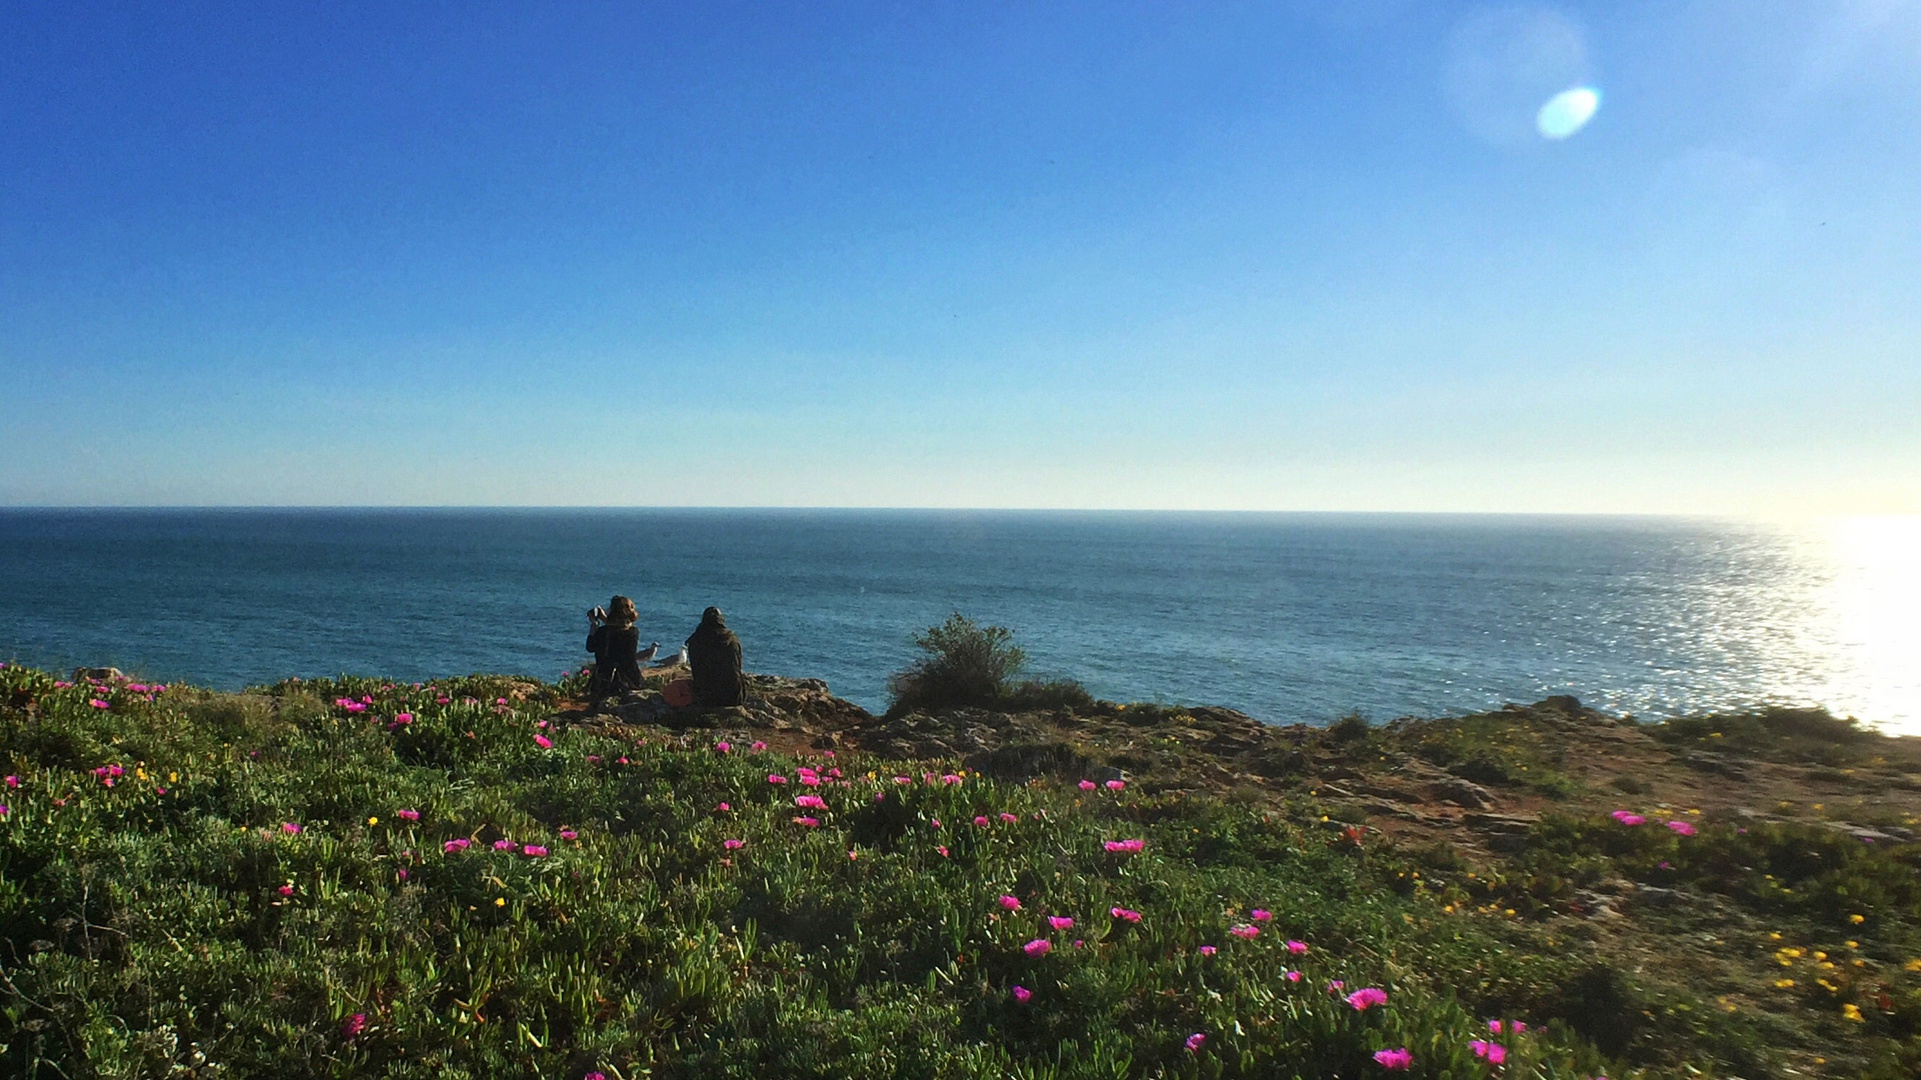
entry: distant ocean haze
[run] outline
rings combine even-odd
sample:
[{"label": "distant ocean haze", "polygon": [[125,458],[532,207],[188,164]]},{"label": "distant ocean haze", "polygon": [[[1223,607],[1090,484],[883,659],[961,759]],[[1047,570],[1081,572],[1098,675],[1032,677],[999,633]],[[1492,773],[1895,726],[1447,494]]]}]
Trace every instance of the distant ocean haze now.
[{"label": "distant ocean haze", "polygon": [[1914,578],[1814,529],[1678,519],[1502,516],[831,510],[0,510],[0,655],[57,669],[98,664],[229,689],[294,675],[377,674],[409,681],[484,670],[552,678],[584,662],[585,611],[618,591],[636,600],[642,639],[676,649],[712,603],[743,639],[749,670],[826,679],[835,691],[875,710],[885,705],[885,677],[912,659],[911,634],[955,612],[1013,628],[1035,675],[1076,677],[1102,698],[1232,706],[1267,721],[1324,723],[1351,711],[1375,720],[1476,710],[1560,693],[1644,718],[1770,702],[1821,705],[1893,728],[1921,727],[1921,680],[1899,660],[1915,622],[1893,606]]}]

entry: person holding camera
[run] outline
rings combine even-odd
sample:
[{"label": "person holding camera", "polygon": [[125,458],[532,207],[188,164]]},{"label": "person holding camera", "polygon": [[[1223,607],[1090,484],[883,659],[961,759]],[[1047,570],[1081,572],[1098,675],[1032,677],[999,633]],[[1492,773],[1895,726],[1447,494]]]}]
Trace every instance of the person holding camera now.
[{"label": "person holding camera", "polygon": [[[595,702],[641,687],[636,610],[632,601],[625,596],[614,595],[607,608],[595,607],[588,612],[589,630],[585,648],[596,657],[589,687],[590,698]],[[658,646],[648,651],[650,656]]]}]

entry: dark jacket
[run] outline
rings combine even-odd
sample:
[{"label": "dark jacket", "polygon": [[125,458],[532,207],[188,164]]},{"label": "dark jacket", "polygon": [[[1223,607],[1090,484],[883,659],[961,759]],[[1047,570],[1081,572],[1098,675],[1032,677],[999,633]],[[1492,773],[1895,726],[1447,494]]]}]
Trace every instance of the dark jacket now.
[{"label": "dark jacket", "polygon": [[742,652],[739,640],[725,625],[720,612],[714,608],[708,608],[700,625],[686,641],[695,703],[704,706],[735,706],[742,702],[745,690],[742,672]]},{"label": "dark jacket", "polygon": [[636,627],[604,624],[591,629],[585,647],[597,658],[590,684],[590,694],[596,698],[616,695],[626,690],[637,689],[642,683],[637,657],[638,632]]}]

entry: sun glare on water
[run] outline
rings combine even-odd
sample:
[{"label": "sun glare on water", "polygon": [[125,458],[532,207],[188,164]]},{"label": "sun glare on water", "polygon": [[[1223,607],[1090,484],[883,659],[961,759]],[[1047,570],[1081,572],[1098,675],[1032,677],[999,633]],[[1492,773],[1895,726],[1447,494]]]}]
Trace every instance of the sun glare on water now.
[{"label": "sun glare on water", "polygon": [[1831,523],[1827,539],[1832,563],[1834,634],[1844,666],[1837,674],[1837,711],[1849,711],[1892,732],[1921,735],[1921,516],[1848,518]]}]

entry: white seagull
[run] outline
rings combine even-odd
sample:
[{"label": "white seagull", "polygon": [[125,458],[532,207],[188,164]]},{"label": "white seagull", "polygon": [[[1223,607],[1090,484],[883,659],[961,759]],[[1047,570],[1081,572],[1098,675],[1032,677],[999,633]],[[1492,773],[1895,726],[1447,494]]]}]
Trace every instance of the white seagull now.
[{"label": "white seagull", "polygon": [[638,652],[636,658],[639,663],[645,664],[653,659],[657,653],[660,643],[656,641],[647,648]]}]

